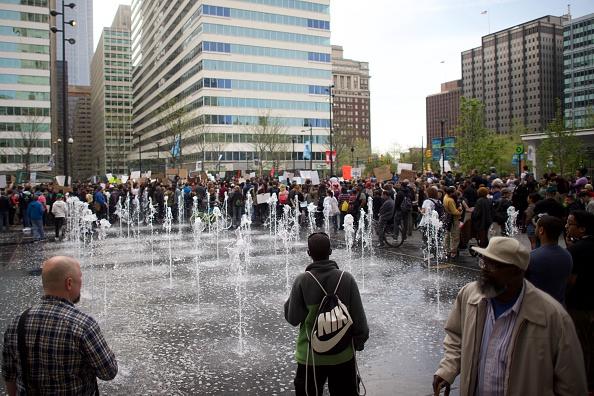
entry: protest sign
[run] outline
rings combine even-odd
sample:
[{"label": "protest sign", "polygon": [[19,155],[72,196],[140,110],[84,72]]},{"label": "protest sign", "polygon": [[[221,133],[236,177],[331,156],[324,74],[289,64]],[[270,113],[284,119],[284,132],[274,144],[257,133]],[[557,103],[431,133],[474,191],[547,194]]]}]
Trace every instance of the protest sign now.
[{"label": "protest sign", "polygon": [[382,181],[391,180],[392,178],[392,174],[390,170],[390,165],[387,165],[387,164],[380,167],[374,168],[374,175],[377,179],[378,181]]},{"label": "protest sign", "polygon": [[351,180],[352,178],[352,173],[351,175],[352,167],[348,165],[344,165],[343,167],[342,165],[342,177],[346,180]]},{"label": "protest sign", "polygon": [[257,197],[257,204],[266,204],[270,198],[270,193],[266,193],[264,194],[258,194]]},{"label": "protest sign", "polygon": [[132,180],[136,180],[140,179],[141,175],[141,172],[139,171],[132,171],[130,177]]},{"label": "protest sign", "polygon": [[7,186],[7,182],[6,175],[0,175],[0,188],[6,188]]}]

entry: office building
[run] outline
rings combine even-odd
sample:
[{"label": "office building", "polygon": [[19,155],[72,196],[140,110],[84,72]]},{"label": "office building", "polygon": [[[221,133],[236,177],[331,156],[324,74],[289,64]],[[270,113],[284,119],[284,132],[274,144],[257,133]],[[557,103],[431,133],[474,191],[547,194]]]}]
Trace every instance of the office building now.
[{"label": "office building", "polygon": [[[132,0],[133,118],[134,136],[140,136],[141,146],[138,151],[138,139],[134,138],[131,158],[138,160],[140,150],[145,167],[162,168],[164,164],[209,170],[224,170],[283,168],[300,167],[309,165],[301,161],[312,128],[314,165],[324,164],[330,124],[330,108],[328,88],[332,81],[329,0],[296,1],[276,0],[228,0],[223,3],[185,0],[173,2],[152,2]],[[272,140],[274,144],[262,147],[262,140]]]},{"label": "office building", "polygon": [[566,128],[594,128],[594,14],[590,14],[566,22],[563,29],[564,47],[564,107]]},{"label": "office building", "polygon": [[441,84],[441,92],[426,97],[426,139],[428,148],[433,138],[441,137],[441,121],[444,121],[444,137],[455,136],[459,119],[460,99],[462,92],[462,80],[455,80]]},{"label": "office building", "polygon": [[93,167],[93,138],[91,130],[91,86],[70,86],[68,90],[68,100],[69,130],[73,140],[69,147],[71,151],[71,158],[72,180],[86,180],[95,175]]},{"label": "office building", "polygon": [[119,174],[127,174],[129,170],[127,156],[131,149],[132,132],[131,127],[132,107],[131,72],[131,11],[130,6],[120,5],[111,26],[104,28],[92,61],[91,107],[92,111],[91,122],[93,134],[93,168],[96,175],[103,175],[107,173]]},{"label": "office building", "polygon": [[368,62],[362,62],[344,58],[343,46],[332,45],[332,68],[334,88],[333,123],[333,130],[337,133],[344,133],[351,136],[355,139],[364,139],[370,146],[371,142],[370,113],[370,89],[369,85],[370,75]]},{"label": "office building", "polygon": [[463,96],[469,98],[477,98],[485,104],[485,119],[487,128],[500,133],[509,133],[516,122],[523,124],[530,133],[542,132],[555,115],[555,100],[563,98],[563,23],[568,18],[548,15],[483,37],[481,47],[462,52],[462,72]]},{"label": "office building", "polygon": [[51,166],[50,107],[50,71],[49,8],[46,0],[24,0],[16,2],[0,2],[0,173],[15,173],[19,171],[49,171]]}]

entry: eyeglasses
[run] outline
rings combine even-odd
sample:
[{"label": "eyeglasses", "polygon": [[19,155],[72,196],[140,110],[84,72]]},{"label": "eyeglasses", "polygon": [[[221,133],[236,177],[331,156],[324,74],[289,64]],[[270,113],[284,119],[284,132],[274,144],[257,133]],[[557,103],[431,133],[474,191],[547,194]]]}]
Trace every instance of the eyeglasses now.
[{"label": "eyeglasses", "polygon": [[487,258],[486,260],[484,256],[481,256],[479,259],[478,264],[480,268],[485,270],[492,271],[496,271],[511,267],[510,266],[510,265],[498,262]]}]

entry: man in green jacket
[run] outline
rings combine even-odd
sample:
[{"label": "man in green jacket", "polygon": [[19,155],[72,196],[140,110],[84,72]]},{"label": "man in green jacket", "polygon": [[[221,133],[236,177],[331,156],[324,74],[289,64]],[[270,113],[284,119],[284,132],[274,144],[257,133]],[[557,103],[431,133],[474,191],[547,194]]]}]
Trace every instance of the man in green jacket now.
[{"label": "man in green jacket", "polygon": [[534,286],[523,277],[529,262],[529,251],[516,239],[504,237],[493,237],[486,248],[474,248],[481,256],[479,263],[481,270],[480,280],[466,285],[460,291],[445,326],[446,336],[444,342],[445,353],[433,380],[434,395],[438,396],[443,388],[448,396],[450,387],[456,377],[460,374],[460,395],[519,396],[535,395],[542,396],[587,396],[585,369],[582,352],[573,322],[563,307],[552,297]]},{"label": "man in green jacket", "polygon": [[[356,281],[351,274],[341,271],[336,263],[328,258],[332,253],[329,237],[324,233],[314,233],[308,237],[308,253],[313,261],[302,274],[298,275],[294,282],[290,296],[284,306],[285,319],[293,326],[300,325],[295,355],[298,365],[294,383],[297,396],[304,395],[322,395],[324,385],[327,379],[330,395],[356,396],[358,387],[356,362],[354,350],[361,351],[370,334]],[[350,330],[351,341],[343,350],[333,354],[318,354],[311,349],[308,335],[312,335],[312,329],[318,312],[318,308],[324,296],[321,286],[330,294],[339,283],[336,293],[340,300],[347,308],[353,323]]]}]

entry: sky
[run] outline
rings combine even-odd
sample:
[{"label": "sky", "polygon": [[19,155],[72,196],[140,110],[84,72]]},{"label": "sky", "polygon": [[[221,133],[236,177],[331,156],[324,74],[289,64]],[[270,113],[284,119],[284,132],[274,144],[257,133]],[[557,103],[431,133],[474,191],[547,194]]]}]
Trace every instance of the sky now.
[{"label": "sky", "polygon": [[[481,42],[481,37],[491,32],[502,30],[545,15],[562,15],[567,13],[567,1],[550,0],[372,0],[365,2],[358,0],[332,0],[331,7],[332,44],[344,46],[344,57],[370,63],[371,114],[372,146],[375,151],[388,152],[409,147],[420,147],[426,133],[425,96],[440,92],[440,83],[461,78],[461,52],[479,46]],[[110,25],[119,4],[131,4],[125,0],[94,0],[94,44],[98,42],[102,28]],[[594,12],[594,2],[590,0],[572,0],[571,11],[574,18]]]}]

